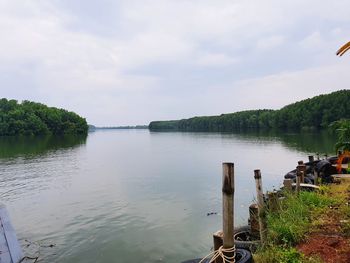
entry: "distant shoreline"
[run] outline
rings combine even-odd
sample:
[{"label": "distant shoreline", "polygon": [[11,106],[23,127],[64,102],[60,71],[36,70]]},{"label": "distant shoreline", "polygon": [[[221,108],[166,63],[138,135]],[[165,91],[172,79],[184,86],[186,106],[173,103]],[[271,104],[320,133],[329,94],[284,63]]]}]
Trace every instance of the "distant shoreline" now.
[{"label": "distant shoreline", "polygon": [[148,125],[144,125],[128,126],[123,126],[107,127],[97,127],[93,125],[89,125],[89,131],[100,130],[110,130],[119,129],[117,130],[124,129],[147,129],[149,128]]}]

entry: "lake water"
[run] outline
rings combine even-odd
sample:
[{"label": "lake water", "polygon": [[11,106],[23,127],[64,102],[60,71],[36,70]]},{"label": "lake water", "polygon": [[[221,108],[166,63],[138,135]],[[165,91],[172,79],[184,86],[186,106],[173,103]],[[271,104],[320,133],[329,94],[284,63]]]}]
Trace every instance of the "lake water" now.
[{"label": "lake water", "polygon": [[[254,198],[255,184],[253,178],[253,169],[261,169],[265,191],[281,185],[285,173],[295,168],[298,160],[306,161],[309,154],[332,152],[334,143],[333,136],[326,134],[230,134],[208,133],[154,133],[147,130],[101,130],[89,134],[87,138],[0,138],[0,202],[6,204],[19,238],[28,256],[39,255],[41,262],[111,262],[130,263],[139,262],[150,263],[161,262],[174,263],[206,255],[212,246],[212,233],[221,229],[221,196],[222,162],[235,162],[235,225],[247,224],[248,208]],[[207,216],[210,211],[219,214]]]}]

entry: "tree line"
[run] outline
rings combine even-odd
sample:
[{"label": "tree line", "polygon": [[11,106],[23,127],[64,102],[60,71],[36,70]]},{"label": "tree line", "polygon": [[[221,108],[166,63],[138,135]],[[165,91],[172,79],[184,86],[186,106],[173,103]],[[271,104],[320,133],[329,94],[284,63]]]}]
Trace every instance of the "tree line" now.
[{"label": "tree line", "polygon": [[265,109],[259,110],[251,110],[219,115],[220,116],[209,116],[195,117],[187,119],[166,121],[152,121],[149,125],[149,129],[153,131],[169,130],[188,131],[216,131],[225,132],[246,130],[250,129],[255,130],[271,129],[292,130],[319,130],[327,127],[333,122],[342,119],[350,119],[350,90],[340,90],[329,94],[321,95],[308,99],[303,100],[286,106],[278,110]]},{"label": "tree line", "polygon": [[86,120],[75,113],[53,107],[49,107],[43,104],[29,101],[26,100],[20,103],[16,100],[8,100],[5,98],[0,99],[0,136],[29,135],[40,135],[51,134],[55,135],[74,134],[87,134],[88,128]]}]

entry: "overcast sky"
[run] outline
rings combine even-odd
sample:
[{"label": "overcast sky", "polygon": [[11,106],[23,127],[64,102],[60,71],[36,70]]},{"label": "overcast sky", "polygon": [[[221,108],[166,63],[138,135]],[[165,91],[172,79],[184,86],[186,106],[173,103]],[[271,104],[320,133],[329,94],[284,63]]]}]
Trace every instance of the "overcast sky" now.
[{"label": "overcast sky", "polygon": [[178,119],[201,115],[212,115],[249,109],[268,108],[277,109],[289,103],[324,93],[350,88],[350,52],[339,58],[334,54],[340,46],[350,40],[350,0],[263,0],[139,0],[0,0],[0,97],[20,100],[31,100],[74,111],[86,118],[89,123],[101,126],[147,124],[152,120]]}]

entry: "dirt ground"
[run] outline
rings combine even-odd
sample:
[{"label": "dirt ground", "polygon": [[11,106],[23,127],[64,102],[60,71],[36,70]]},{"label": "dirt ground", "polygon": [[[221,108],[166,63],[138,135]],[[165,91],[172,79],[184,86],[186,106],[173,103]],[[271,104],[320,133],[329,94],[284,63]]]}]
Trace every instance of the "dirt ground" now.
[{"label": "dirt ground", "polygon": [[[344,214],[344,209],[341,207],[330,207],[328,212],[317,219],[317,223],[315,229],[310,233],[305,241],[297,246],[298,250],[308,257],[310,256],[318,258],[323,262],[330,263],[350,263],[350,237],[349,232],[344,231],[344,226],[350,226],[350,221],[347,214]],[[350,182],[347,182],[340,186],[335,185],[331,187],[332,194],[337,197],[342,198],[344,201],[341,206],[349,206],[350,202]]]}]

